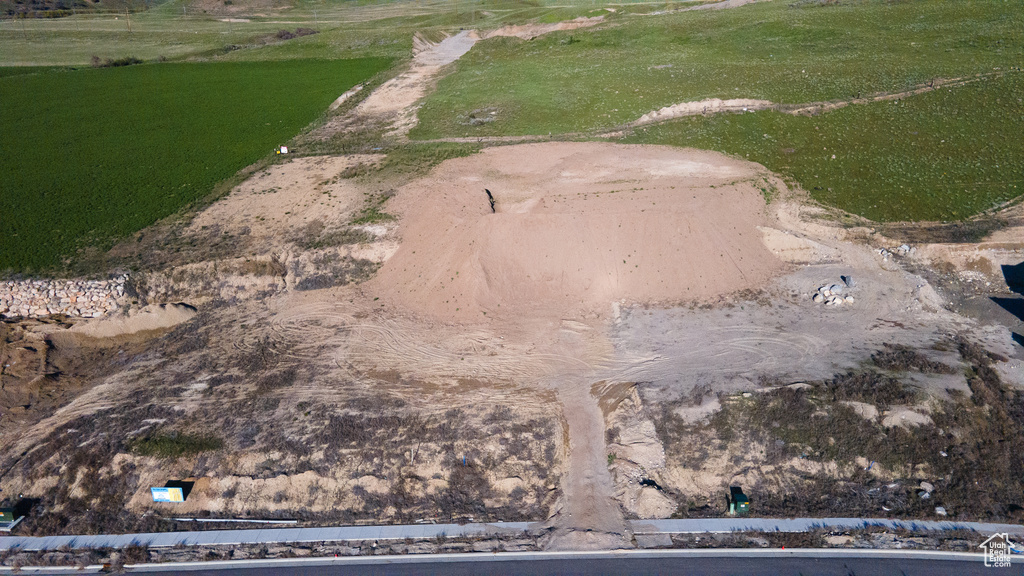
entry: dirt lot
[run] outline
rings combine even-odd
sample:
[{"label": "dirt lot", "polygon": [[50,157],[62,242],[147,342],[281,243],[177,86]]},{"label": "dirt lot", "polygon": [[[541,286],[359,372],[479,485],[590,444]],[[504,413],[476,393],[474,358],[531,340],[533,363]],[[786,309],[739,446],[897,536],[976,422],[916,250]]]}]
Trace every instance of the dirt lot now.
[{"label": "dirt lot", "polygon": [[[1015,434],[1024,367],[1009,329],[958,314],[947,289],[909,270],[944,270],[946,280],[980,274],[995,293],[1002,263],[1013,263],[1024,247],[1010,240],[976,246],[990,263],[982,272],[966,247],[918,246],[903,256],[888,253],[900,243],[866,227],[848,228],[756,165],[709,152],[593,143],[551,143],[501,147],[446,162],[426,176],[391,188],[373,173],[380,157],[299,158],[259,172],[180,231],[180,242],[200,245],[211,233],[238,239],[233,245],[140,275],[124,317],[74,327],[59,323],[5,323],[3,494],[23,494],[34,506],[23,530],[38,533],[171,529],[167,516],[294,517],[311,523],[483,519],[547,521],[540,545],[551,549],[633,546],[623,518],[720,513],[718,499],[729,484],[742,483],[770,514],[879,511],[863,503],[899,504],[898,515],[926,515],[941,498],[960,518],[1012,518],[1018,502],[969,504],[977,494],[941,473],[940,450],[962,467],[978,466],[994,434]],[[772,433],[779,408],[840,431],[852,425],[864,441],[837,452],[808,439],[828,436],[778,420],[785,433]],[[184,505],[153,504],[148,487],[188,478],[196,485]],[[846,489],[865,494],[854,507],[829,507],[783,496],[798,488],[826,499]],[[828,306],[811,300],[820,286],[840,283],[852,302]],[[895,448],[885,458],[873,457],[872,434],[885,434]],[[936,484],[936,499],[922,506],[913,482]],[[890,398],[871,394],[887,374],[895,378]],[[900,486],[876,498],[874,481]],[[866,370],[878,377],[868,381],[840,377]],[[155,311],[143,307],[177,302],[193,305]],[[900,468],[908,454],[925,467]],[[923,442],[934,451],[918,454],[909,448]],[[998,482],[1015,471],[991,470]]]}]

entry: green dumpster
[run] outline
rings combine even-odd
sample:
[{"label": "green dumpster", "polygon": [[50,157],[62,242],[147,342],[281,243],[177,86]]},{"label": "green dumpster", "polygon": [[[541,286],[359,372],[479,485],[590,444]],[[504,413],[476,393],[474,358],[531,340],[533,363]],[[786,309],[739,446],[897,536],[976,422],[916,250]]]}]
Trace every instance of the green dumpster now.
[{"label": "green dumpster", "polygon": [[744,494],[741,493],[734,495],[733,500],[735,507],[735,513],[738,515],[745,515],[749,513],[749,504],[750,506],[749,498]]}]

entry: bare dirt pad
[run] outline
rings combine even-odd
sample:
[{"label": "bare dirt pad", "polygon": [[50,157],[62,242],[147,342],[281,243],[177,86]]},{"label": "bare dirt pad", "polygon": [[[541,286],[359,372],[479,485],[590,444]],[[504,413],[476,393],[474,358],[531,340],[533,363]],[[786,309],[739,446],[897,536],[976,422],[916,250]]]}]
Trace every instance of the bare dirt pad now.
[{"label": "bare dirt pad", "polygon": [[[663,302],[705,298],[760,285],[784,267],[765,247],[756,226],[768,223],[763,197],[753,184],[759,167],[715,153],[664,147],[614,145],[599,143],[543,143],[489,149],[476,156],[447,162],[427,177],[401,188],[390,206],[401,215],[402,245],[366,289],[392,304],[429,317],[478,321],[486,317],[591,317],[607,313],[612,301]],[[494,194],[496,212],[492,214],[485,188]]]}]

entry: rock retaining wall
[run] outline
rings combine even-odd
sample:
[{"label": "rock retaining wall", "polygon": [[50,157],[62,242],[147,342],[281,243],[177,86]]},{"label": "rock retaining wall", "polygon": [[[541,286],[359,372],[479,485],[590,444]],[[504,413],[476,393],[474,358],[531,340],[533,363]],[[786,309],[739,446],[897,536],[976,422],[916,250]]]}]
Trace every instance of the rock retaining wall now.
[{"label": "rock retaining wall", "polygon": [[28,280],[0,282],[0,317],[9,318],[19,317],[26,318],[37,318],[55,315],[64,315],[73,317],[94,318],[103,316],[119,308],[119,301],[124,297],[127,274],[114,279],[101,281],[85,280]]}]

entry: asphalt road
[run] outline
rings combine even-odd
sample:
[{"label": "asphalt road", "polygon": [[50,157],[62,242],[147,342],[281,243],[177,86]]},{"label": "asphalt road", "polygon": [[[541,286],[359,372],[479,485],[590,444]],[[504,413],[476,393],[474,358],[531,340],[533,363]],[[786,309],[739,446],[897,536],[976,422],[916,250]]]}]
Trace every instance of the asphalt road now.
[{"label": "asphalt road", "polygon": [[252,575],[257,576],[384,576],[421,576],[434,575],[457,576],[469,575],[496,576],[526,575],[535,576],[646,575],[687,575],[732,576],[738,575],[767,576],[809,575],[820,576],[918,575],[941,576],[995,576],[1024,574],[1024,564],[1015,564],[1010,568],[986,568],[981,561],[909,560],[890,558],[875,559],[755,558],[623,558],[619,559],[565,559],[491,562],[458,562],[379,565],[354,565],[248,568],[241,569],[150,572],[146,574],[200,576]]}]

